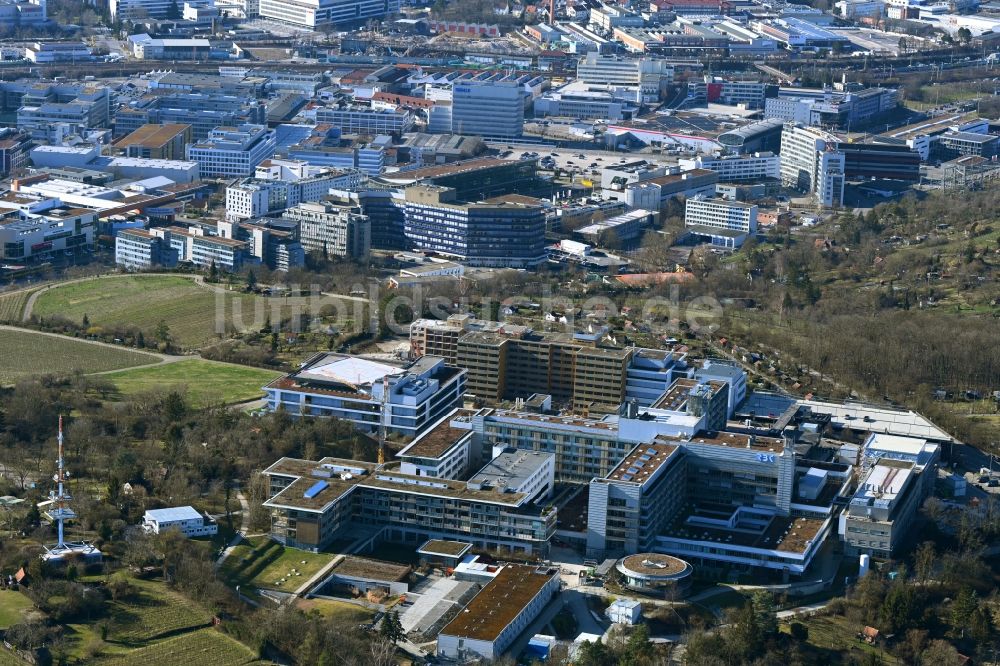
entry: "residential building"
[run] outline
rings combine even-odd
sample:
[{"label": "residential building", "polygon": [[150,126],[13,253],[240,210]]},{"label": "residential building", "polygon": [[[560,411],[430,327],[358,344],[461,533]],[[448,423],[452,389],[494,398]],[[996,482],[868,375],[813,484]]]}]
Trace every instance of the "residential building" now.
[{"label": "residential building", "polygon": [[126,157],[135,158],[175,160],[184,160],[186,144],[193,142],[193,131],[191,125],[185,124],[147,124],[114,143],[114,148],[121,151]]},{"label": "residential building", "polygon": [[265,126],[245,124],[238,127],[218,127],[210,132],[205,141],[187,145],[186,158],[199,163],[202,178],[218,178],[248,176],[253,174],[257,165],[274,154],[276,146],[275,132]]},{"label": "residential building", "polygon": [[326,201],[322,202],[304,202],[285,210],[282,219],[297,222],[300,241],[306,252],[314,252],[325,256],[364,259],[368,256],[371,246],[371,224],[367,215],[363,214],[360,206]]},{"label": "residential building", "polygon": [[688,232],[706,239],[712,244],[731,249],[739,249],[749,236],[757,232],[757,206],[743,202],[718,199],[708,199],[701,197],[687,199],[685,207],[685,226]]},{"label": "residential building", "polygon": [[534,266],[545,260],[544,242],[545,216],[542,206],[503,196],[474,203],[458,200],[455,189],[433,185],[414,185],[404,190],[405,235],[407,241],[412,247],[452,257],[469,266],[501,268],[524,268]]},{"label": "residential building", "polygon": [[442,629],[437,638],[437,652],[439,656],[457,660],[476,658],[491,660],[499,658],[559,593],[560,586],[558,569],[508,563],[490,580],[464,610]]},{"label": "residential building", "polygon": [[453,86],[452,115],[452,132],[459,134],[467,134],[488,137],[512,138],[521,136],[523,131],[525,98],[522,86],[512,81],[494,82],[464,81]]},{"label": "residential building", "polygon": [[218,525],[214,522],[210,521],[191,506],[147,510],[144,515],[142,527],[147,532],[153,534],[164,534],[172,530],[176,530],[186,537],[193,537],[214,536],[218,531]]},{"label": "residential building", "polygon": [[177,252],[171,245],[169,232],[157,236],[143,229],[124,229],[115,235],[115,264],[128,269],[146,270],[156,267],[170,268],[177,264]]},{"label": "residential building", "polygon": [[783,184],[814,195],[820,204],[827,207],[842,206],[845,178],[845,156],[838,149],[839,140],[834,136],[817,128],[805,126],[799,123],[786,123],[781,136],[781,175]]},{"label": "residential building", "polygon": [[282,409],[295,416],[334,417],[349,421],[365,432],[376,432],[383,422],[388,431],[415,436],[435,423],[457,405],[465,392],[465,370],[445,364],[443,358],[423,357],[407,365],[392,365],[336,354],[318,354],[293,373],[273,381],[264,388],[270,410]]}]

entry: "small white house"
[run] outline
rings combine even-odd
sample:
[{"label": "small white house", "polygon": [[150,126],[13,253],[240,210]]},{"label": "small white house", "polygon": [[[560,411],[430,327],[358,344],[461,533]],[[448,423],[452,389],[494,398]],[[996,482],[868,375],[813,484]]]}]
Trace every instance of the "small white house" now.
[{"label": "small white house", "polygon": [[217,534],[218,528],[217,524],[208,520],[191,506],[185,506],[163,509],[147,510],[144,515],[142,527],[148,532],[154,534],[159,534],[171,529],[177,529],[186,537],[212,536]]},{"label": "small white house", "polygon": [[619,599],[610,604],[605,613],[611,622],[629,625],[637,624],[641,618],[641,605],[639,601],[631,600]]}]

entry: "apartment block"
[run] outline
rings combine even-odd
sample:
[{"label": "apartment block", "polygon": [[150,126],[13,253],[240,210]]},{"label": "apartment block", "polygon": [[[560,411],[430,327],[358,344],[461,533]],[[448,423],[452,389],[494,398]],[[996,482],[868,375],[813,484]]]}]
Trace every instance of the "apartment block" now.
[{"label": "apartment block", "polygon": [[750,235],[755,234],[757,229],[757,206],[743,202],[696,197],[687,200],[685,206],[685,226],[688,232],[707,239],[711,244],[733,249],[740,247]]}]

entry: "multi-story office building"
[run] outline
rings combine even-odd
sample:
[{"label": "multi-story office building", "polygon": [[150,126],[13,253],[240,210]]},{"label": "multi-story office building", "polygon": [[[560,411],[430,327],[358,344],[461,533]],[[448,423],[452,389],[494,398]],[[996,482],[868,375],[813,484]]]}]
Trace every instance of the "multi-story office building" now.
[{"label": "multi-story office building", "polygon": [[637,101],[651,103],[659,100],[662,92],[673,82],[673,66],[665,60],[652,58],[624,58],[589,51],[577,65],[577,80],[588,86],[595,86],[608,89],[622,88],[633,89],[638,93]]},{"label": "multi-story office building", "polygon": [[896,108],[898,101],[897,91],[893,89],[872,88],[854,92],[841,93],[824,90],[811,91],[797,88],[782,89],[777,97],[767,98],[765,106],[765,116],[770,119],[777,118],[806,125],[834,129],[859,129],[868,123]]},{"label": "multi-story office building", "polygon": [[56,143],[61,135],[73,133],[84,134],[87,129],[108,127],[110,115],[110,96],[107,88],[92,86],[77,90],[69,99],[57,92],[53,93],[49,91],[39,95],[25,94],[22,100],[23,104],[17,111],[17,128],[30,134],[33,138]]},{"label": "multi-story office building", "polygon": [[250,95],[214,93],[175,92],[163,95],[148,95],[129,102],[129,107],[120,109],[115,113],[114,137],[122,137],[148,124],[184,124],[192,126],[192,137],[194,141],[203,141],[217,127],[236,127],[247,124],[262,124],[266,122],[266,104]]},{"label": "multi-story office building", "polygon": [[167,268],[175,266],[177,262],[177,251],[171,244],[169,230],[161,235],[154,235],[144,229],[124,229],[115,236],[115,264],[128,269],[146,270],[155,267],[163,267]]},{"label": "multi-story office building", "polygon": [[139,60],[165,60],[198,61],[205,60],[211,57],[211,44],[208,39],[198,38],[155,38],[146,33],[130,35],[128,41],[131,47],[133,56]]},{"label": "multi-story office building", "polygon": [[368,256],[371,246],[371,224],[367,215],[363,214],[361,206],[332,202],[304,202],[285,210],[282,219],[297,222],[300,242],[306,251],[320,254],[324,256],[363,259]]},{"label": "multi-story office building", "polygon": [[380,18],[400,12],[400,0],[351,0],[344,2],[332,0],[318,0],[309,4],[298,0],[259,0],[258,11],[260,17],[311,29],[332,25],[359,25],[372,18]]},{"label": "multi-story office building", "polygon": [[731,153],[747,154],[765,151],[778,151],[781,144],[781,136],[784,125],[784,119],[770,118],[754,122],[739,128],[722,133],[718,138],[719,143]]},{"label": "multi-story office building", "polygon": [[845,156],[838,149],[839,140],[834,136],[822,130],[797,123],[786,123],[781,136],[781,177],[784,185],[814,194],[821,205],[830,207],[842,205],[845,179]]},{"label": "multi-story office building", "polygon": [[946,159],[950,159],[961,156],[977,156],[991,159],[996,157],[1000,148],[1000,138],[996,135],[957,131],[949,131],[938,137],[933,152],[936,156]]},{"label": "multi-story office building", "polygon": [[304,202],[318,201],[328,196],[331,189],[353,189],[362,183],[366,176],[358,169],[339,169],[311,165],[299,160],[285,160],[267,159],[256,167],[253,177],[242,180],[226,188],[226,219],[250,219],[281,211]]},{"label": "multi-story office building", "polygon": [[714,196],[716,186],[720,179],[718,173],[707,169],[694,169],[689,171],[679,171],[638,181],[624,186],[623,191],[617,192],[613,189],[604,190],[606,194],[615,193],[611,198],[625,201],[630,208],[647,210],[659,212],[670,200],[679,197]]},{"label": "multi-story office building", "polygon": [[19,262],[32,258],[40,258],[64,251],[93,250],[95,231],[97,224],[97,211],[91,209],[62,206],[57,199],[39,199],[10,192],[0,198],[0,259]]},{"label": "multi-story office building", "polygon": [[[170,11],[172,6],[177,6],[174,0],[109,0],[109,7],[112,20],[117,21],[135,20],[141,18],[165,18]],[[179,7],[184,7],[182,2]]]},{"label": "multi-story office building", "polygon": [[413,114],[402,109],[387,110],[373,109],[366,107],[327,107],[316,111],[316,122],[325,123],[341,129],[342,133],[387,134],[400,134],[411,129],[414,122]]},{"label": "multi-story office building", "polygon": [[602,91],[573,91],[569,92],[556,92],[548,93],[535,100],[534,109],[535,116],[559,116],[586,119],[599,119],[616,122],[631,119],[638,110],[637,105],[616,99],[611,93]]},{"label": "multi-story office building", "polygon": [[735,81],[722,79],[718,77],[706,76],[702,81],[693,81],[688,83],[688,97],[697,102],[731,105],[742,105],[749,109],[763,109],[765,105],[765,99],[769,91],[769,85],[763,82],[753,81]]},{"label": "multi-story office building", "polygon": [[722,156],[718,157],[704,156],[699,156],[692,159],[679,159],[678,166],[683,170],[703,169],[713,171],[718,174],[719,181],[725,183],[755,181],[769,179],[780,179],[781,175],[780,166],[780,159],[778,155],[770,152],[758,152],[753,154]]},{"label": "multi-story office building", "polygon": [[556,510],[543,507],[551,489],[552,455],[514,451],[502,453],[489,462],[488,468],[466,481],[406,474],[389,467],[359,461],[325,458],[317,462],[283,458],[262,472],[269,478],[271,498],[263,503],[271,512],[271,538],[286,546],[315,551],[323,549],[338,538],[349,538],[351,528],[360,523],[381,528],[382,540],[417,546],[431,538],[466,541],[481,549],[544,556],[555,528]]},{"label": "multi-story office building", "polygon": [[[25,49],[25,58],[32,62],[40,64],[48,64],[58,62],[86,62],[93,59],[90,49],[83,42],[75,41],[65,42],[34,42]],[[43,1],[42,6],[46,5]]]},{"label": "multi-story office building", "polygon": [[0,129],[0,175],[7,177],[19,175],[28,166],[30,151],[33,145],[30,134],[11,128]]},{"label": "multi-story office building", "polygon": [[863,180],[878,179],[891,179],[915,182],[920,180],[920,154],[905,145],[893,145],[889,143],[855,143],[842,141],[838,145],[838,151],[844,154],[844,169],[846,178]]},{"label": "multi-story office building", "polygon": [[488,82],[476,81],[464,81],[453,86],[452,115],[452,132],[459,134],[468,134],[489,137],[501,137],[508,138],[519,137],[523,133],[525,96],[522,85],[513,81]]},{"label": "multi-story office building", "polygon": [[125,137],[115,142],[114,149],[122,151],[125,157],[151,159],[180,160],[184,159],[186,145],[194,140],[192,126],[185,124],[149,124],[139,128]]},{"label": "multi-story office building", "polygon": [[748,236],[756,233],[757,225],[757,205],[736,201],[696,197],[687,200],[685,207],[685,227],[690,233],[707,238],[714,245],[718,245],[731,249],[735,249],[741,246]]},{"label": "multi-story office building", "polygon": [[274,411],[280,408],[295,416],[334,417],[349,421],[362,431],[375,432],[382,423],[389,432],[396,432],[413,437],[434,424],[459,403],[465,391],[465,370],[445,364],[443,358],[423,357],[407,365],[399,366],[336,354],[318,354],[293,373],[275,380],[266,386],[268,408]]},{"label": "multi-story office building", "polygon": [[435,185],[454,189],[456,198],[460,200],[480,200],[507,194],[520,193],[534,188],[537,169],[537,159],[504,160],[491,157],[486,157],[455,162],[448,164],[382,174],[380,180],[397,187],[419,184]]},{"label": "multi-story office building", "polygon": [[246,263],[255,263],[253,255],[250,253],[247,241],[221,236],[206,235],[199,229],[174,226],[172,227],[158,227],[149,229],[149,233],[162,238],[175,250],[178,262],[188,262],[200,267],[207,268],[214,264],[217,269],[230,272],[239,272]]},{"label": "multi-story office building", "polygon": [[[912,536],[909,529],[918,515],[918,510],[925,497],[920,488],[923,474],[913,462],[882,459],[869,468],[840,520],[840,532],[845,542],[847,553],[851,555],[865,554],[882,559],[890,559],[902,543]],[[936,471],[932,468],[930,472],[932,476]]]},{"label": "multi-story office building", "polygon": [[446,255],[472,266],[500,268],[524,268],[534,266],[544,261],[545,214],[542,206],[497,198],[473,203],[458,200],[455,189],[432,185],[414,185],[404,191],[405,238],[412,247]]},{"label": "multi-story office building", "polygon": [[457,339],[457,365],[467,370],[469,394],[487,404],[495,404],[505,399],[526,398],[534,394],[549,394],[560,404],[570,403],[579,410],[615,411],[624,400],[633,398],[640,404],[650,404],[664,392],[674,379],[683,372],[684,364],[670,352],[629,347],[602,347],[597,345],[607,331],[579,333],[537,333],[524,327],[503,325],[496,329],[470,330]]},{"label": "multi-story office building", "polygon": [[236,127],[219,127],[211,131],[204,141],[187,145],[186,159],[198,162],[202,178],[251,176],[259,163],[273,155],[276,147],[276,139],[275,132],[262,125],[247,125]]}]

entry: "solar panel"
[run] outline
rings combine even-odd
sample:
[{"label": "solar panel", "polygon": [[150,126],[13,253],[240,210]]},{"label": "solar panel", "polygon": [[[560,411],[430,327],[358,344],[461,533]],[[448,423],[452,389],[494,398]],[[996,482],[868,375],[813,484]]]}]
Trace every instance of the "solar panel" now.
[{"label": "solar panel", "polygon": [[329,486],[328,482],[324,480],[320,480],[313,484],[309,489],[305,491],[303,495],[305,499],[311,499],[318,495],[320,492]]}]

